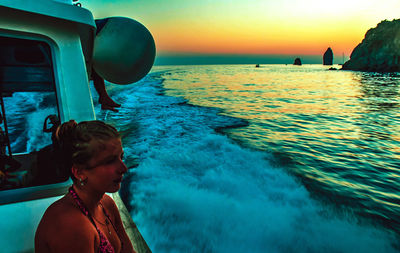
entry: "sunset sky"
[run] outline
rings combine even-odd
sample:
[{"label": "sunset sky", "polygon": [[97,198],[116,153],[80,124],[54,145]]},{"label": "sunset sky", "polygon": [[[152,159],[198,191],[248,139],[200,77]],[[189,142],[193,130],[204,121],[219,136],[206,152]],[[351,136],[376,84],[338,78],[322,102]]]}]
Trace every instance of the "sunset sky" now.
[{"label": "sunset sky", "polygon": [[156,44],[158,56],[169,55],[202,54],[257,55],[321,55],[330,46],[333,50],[335,55],[342,57],[343,52],[347,58],[355,46],[360,43],[368,29],[376,26],[381,20],[388,19],[400,18],[400,0],[338,0],[334,1],[316,0],[204,0],[197,1],[189,0],[80,0],[82,6],[92,11],[95,18],[102,18],[110,16],[126,16],[137,20],[146,26],[153,34]]}]

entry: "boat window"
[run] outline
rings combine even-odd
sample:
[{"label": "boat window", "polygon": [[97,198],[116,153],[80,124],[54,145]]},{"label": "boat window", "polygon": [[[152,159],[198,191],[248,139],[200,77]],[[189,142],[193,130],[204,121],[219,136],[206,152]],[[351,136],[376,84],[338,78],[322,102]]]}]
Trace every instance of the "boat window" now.
[{"label": "boat window", "polygon": [[56,183],[66,181],[68,177],[61,169],[58,163],[55,138],[55,129],[60,124],[54,77],[51,49],[47,42],[0,36],[0,102],[1,106],[0,117],[0,190],[7,190]]}]

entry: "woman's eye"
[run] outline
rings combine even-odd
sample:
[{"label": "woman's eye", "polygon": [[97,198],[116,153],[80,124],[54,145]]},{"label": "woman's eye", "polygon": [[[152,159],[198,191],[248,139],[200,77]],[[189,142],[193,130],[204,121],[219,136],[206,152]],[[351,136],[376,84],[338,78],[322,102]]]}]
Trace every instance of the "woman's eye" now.
[{"label": "woman's eye", "polygon": [[122,160],[124,157],[124,153],[122,153],[120,157],[120,158],[117,156],[112,157],[104,162],[104,164],[111,164],[118,161],[120,159]]}]

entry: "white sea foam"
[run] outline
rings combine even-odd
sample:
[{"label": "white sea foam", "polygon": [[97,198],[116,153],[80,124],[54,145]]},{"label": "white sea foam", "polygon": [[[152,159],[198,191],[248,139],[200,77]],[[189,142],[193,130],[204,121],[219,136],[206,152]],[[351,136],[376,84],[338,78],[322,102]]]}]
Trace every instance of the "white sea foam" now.
[{"label": "white sea foam", "polygon": [[154,149],[137,169],[138,176],[137,181],[132,186],[134,193],[133,203],[135,207],[134,218],[154,252],[352,252],[354,247],[363,252],[390,252],[388,242],[385,234],[372,228],[359,226],[336,218],[325,212],[323,208],[310,199],[306,190],[278,168],[272,168],[267,160],[268,156],[243,149],[232,143],[224,137],[210,134],[198,144],[183,145],[174,149],[161,147]]},{"label": "white sea foam", "polygon": [[131,170],[133,180],[129,185],[132,196],[132,216],[153,252],[362,252],[395,252],[391,244],[393,238],[389,233],[367,225],[356,224],[351,217],[339,218],[327,208],[312,200],[304,187],[282,169],[272,166],[270,154],[242,148],[227,137],[213,132],[214,122],[225,122],[226,125],[233,124],[232,119],[218,115],[214,109],[182,105],[183,99],[160,95],[162,88],[157,72],[137,85],[121,87],[111,86],[115,99],[123,104],[119,114],[99,113],[99,117],[118,124],[119,129],[129,134],[124,137],[124,147],[128,158],[137,157],[140,162],[138,167]]},{"label": "white sea foam", "polygon": [[22,153],[36,151],[45,146],[51,144],[50,134],[43,133],[43,129],[44,119],[51,114],[57,114],[56,111],[55,95],[52,93],[26,92],[18,92],[9,97],[4,97],[6,112],[7,122],[10,135],[11,147],[14,153]]}]

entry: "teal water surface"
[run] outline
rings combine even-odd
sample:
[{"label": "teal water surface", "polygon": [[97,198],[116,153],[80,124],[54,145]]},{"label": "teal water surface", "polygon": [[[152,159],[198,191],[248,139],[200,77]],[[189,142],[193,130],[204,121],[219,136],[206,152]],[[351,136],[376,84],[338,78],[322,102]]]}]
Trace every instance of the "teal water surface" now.
[{"label": "teal water surface", "polygon": [[345,71],[327,71],[328,67],[317,65],[294,66],[290,65],[267,65],[256,68],[251,65],[216,65],[212,66],[193,66],[177,67],[169,71],[164,84],[168,95],[183,97],[194,105],[217,107],[223,109],[223,114],[248,120],[249,126],[224,130],[230,137],[247,147],[272,153],[279,164],[298,177],[314,197],[342,209],[353,212],[362,217],[367,217],[400,233],[400,76],[396,74],[386,74]]},{"label": "teal water surface", "polygon": [[94,98],[98,117],[114,125],[121,131],[126,160],[129,170],[124,179],[120,193],[140,231],[153,252],[271,252],[276,253],[299,252],[303,253],[318,252],[400,252],[400,209],[399,182],[400,170],[399,95],[400,76],[396,74],[383,74],[346,71],[328,71],[328,67],[317,65],[261,65],[259,69],[252,65],[205,65],[201,66],[157,66],[141,81],[133,85],[121,86],[108,84],[107,89],[114,99],[122,104],[118,113],[102,111]]}]

